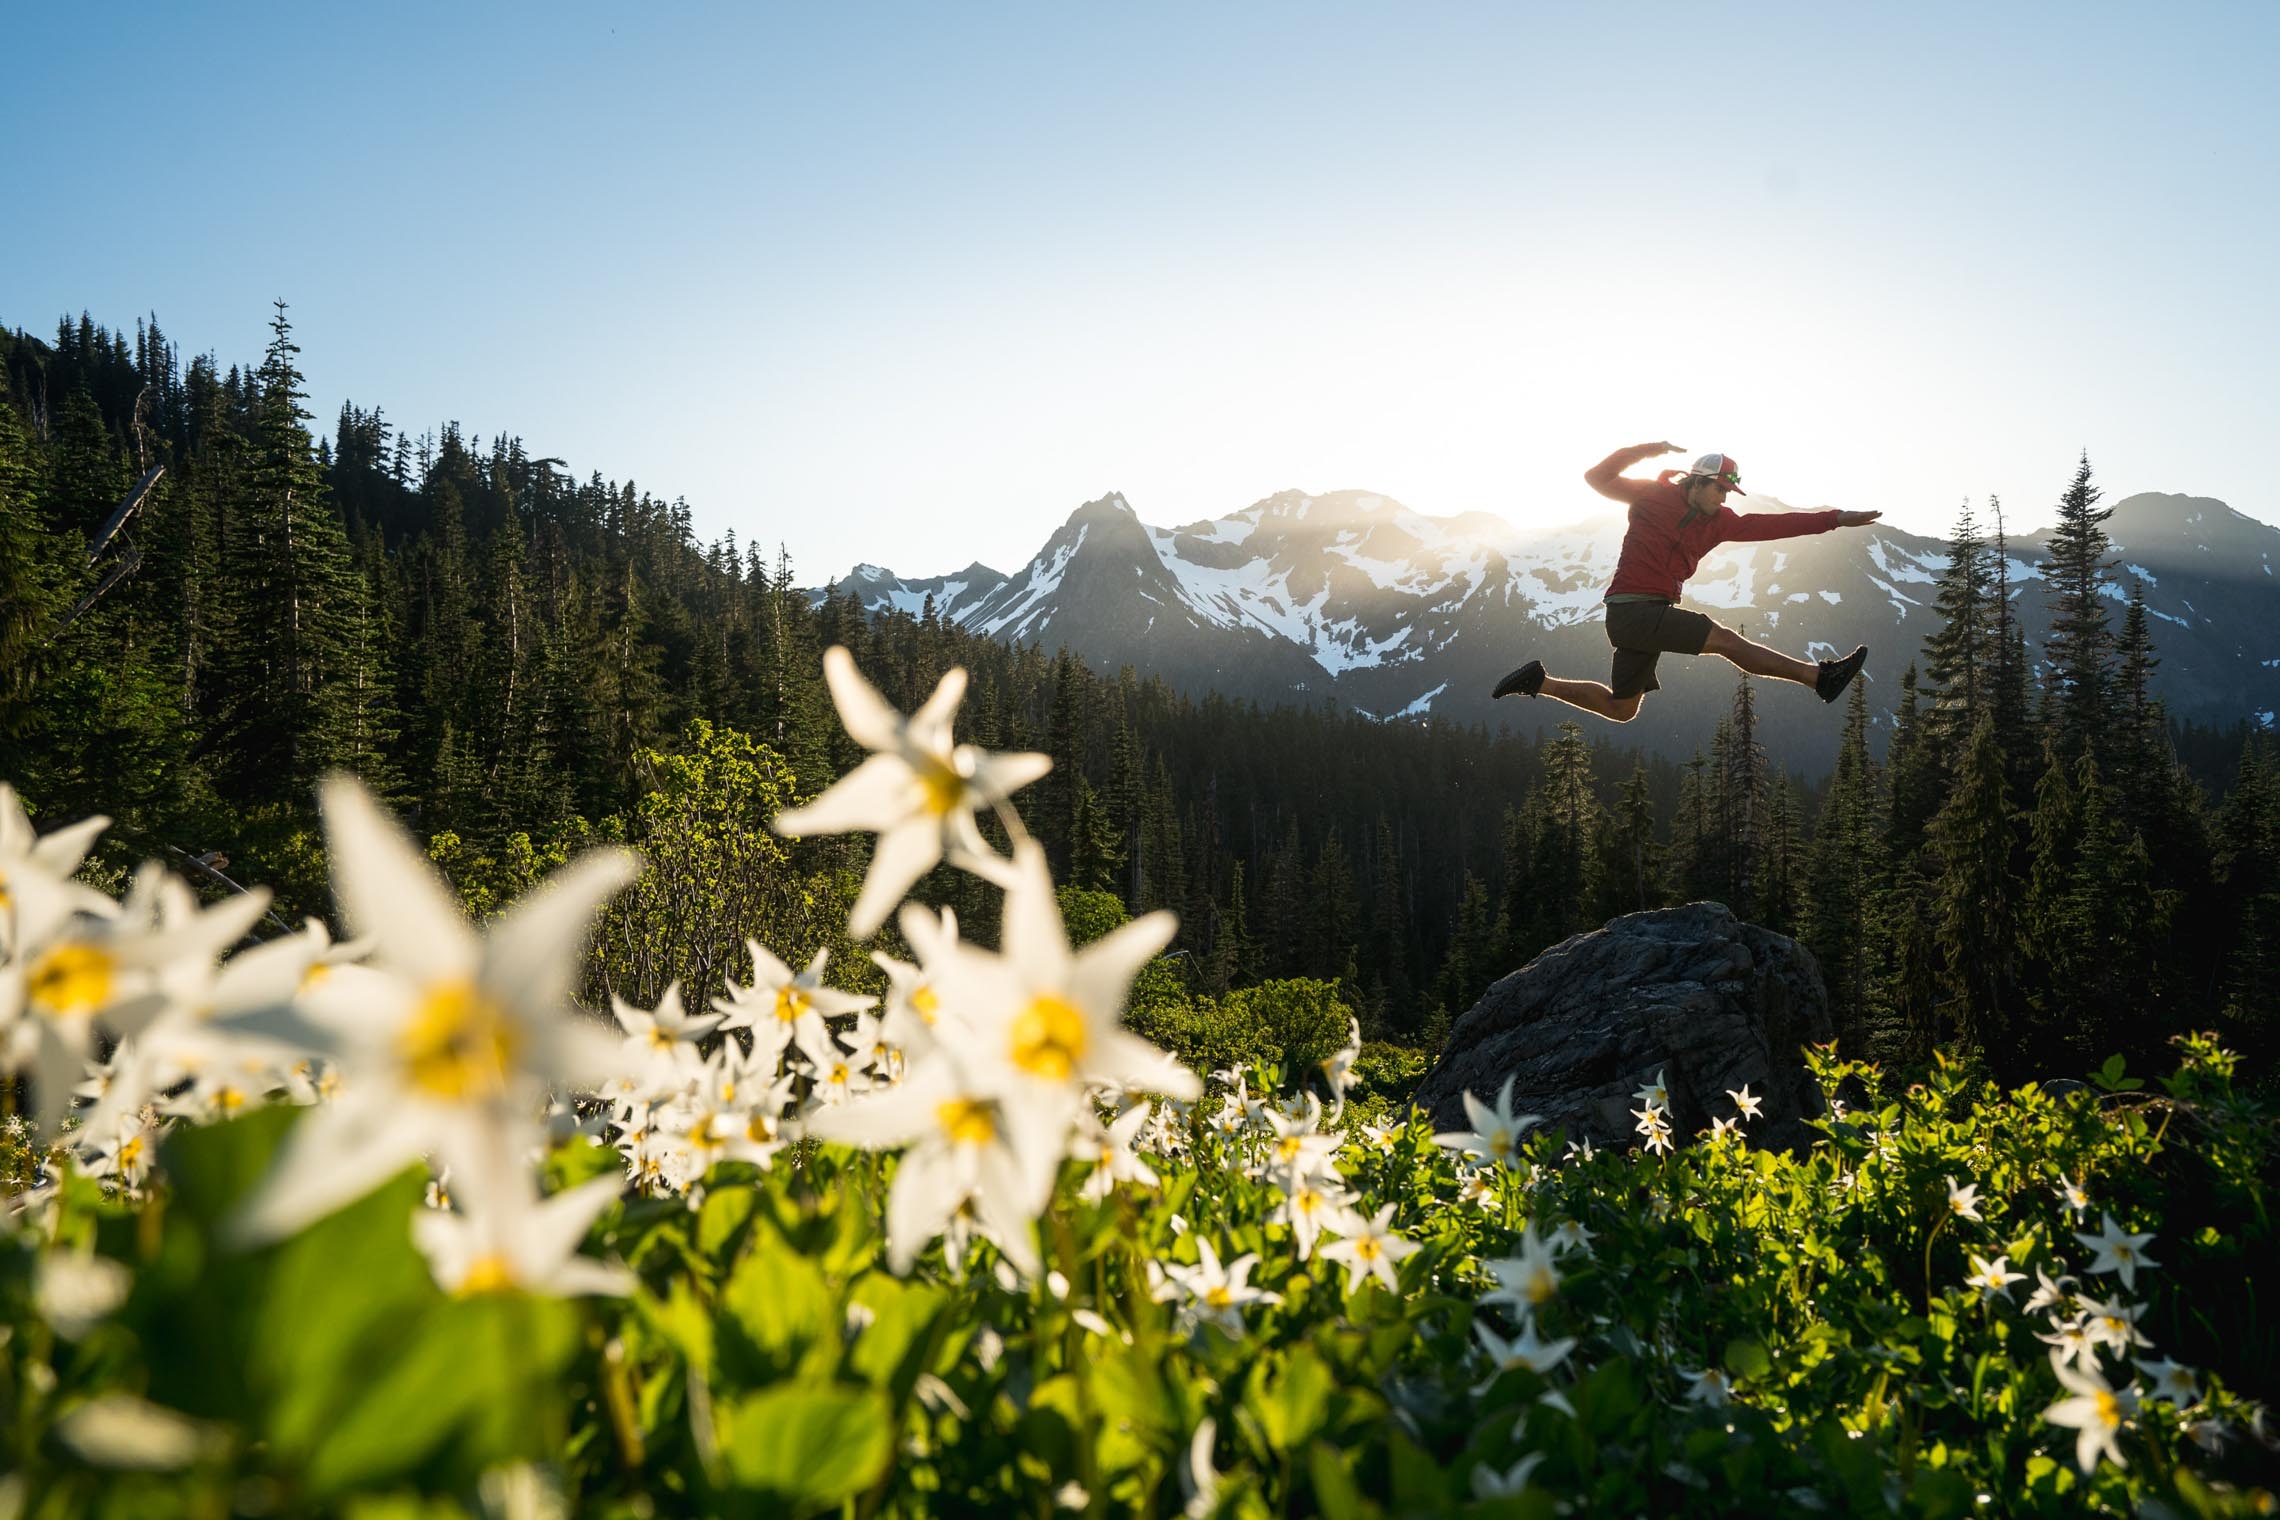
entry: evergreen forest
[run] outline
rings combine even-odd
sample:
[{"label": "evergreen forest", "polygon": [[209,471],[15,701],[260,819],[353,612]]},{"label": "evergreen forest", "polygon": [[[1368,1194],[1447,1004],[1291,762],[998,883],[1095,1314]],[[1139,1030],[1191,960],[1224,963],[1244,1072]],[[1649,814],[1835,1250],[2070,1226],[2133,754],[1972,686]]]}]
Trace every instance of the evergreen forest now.
[{"label": "evergreen forest", "polygon": [[[793,565],[755,538],[699,541],[688,504],[449,426],[416,434],[352,403],[318,431],[283,303],[256,364],[183,356],[150,318],[127,333],[67,318],[50,338],[0,331],[0,767],[45,827],[98,810],[115,818],[94,872],[156,856],[217,894],[244,880],[277,888],[276,933],[328,901],[313,786],[330,769],[355,770],[401,815],[475,910],[508,898],[588,841],[627,839],[656,867],[605,921],[591,988],[647,1005],[676,979],[695,1005],[744,971],[733,947],[752,934],[790,956],[830,948],[846,977],[870,974],[860,949],[834,940],[864,863],[860,840],[782,841],[766,819],[818,792],[857,760],[821,682],[820,652],[843,643],[889,699],[908,711],[952,665],[971,672],[960,736],[990,749],[1047,751],[1055,769],[1015,800],[1060,879],[1110,913],[1176,909],[1182,928],[1163,977],[1197,1007],[1289,978],[1332,983],[1371,1039],[1428,1050],[1489,984],[1549,945],[1622,913],[1708,897],[1810,946],[1827,976],[1846,1055],[1916,1065],[1938,1047],[1973,1051],[2002,1078],[2080,1071],[2112,1053],[2163,1066],[2171,1036],[2205,1026],[2268,1071],[2280,1017],[2280,755],[2269,733],[2181,734],[2153,691],[2159,656],[2141,600],[2117,596],[2089,458],[2064,477],[2050,574],[2030,588],[2005,584],[2000,538],[1963,511],[1937,591],[1943,627],[1910,669],[1882,745],[1856,684],[1832,776],[1795,776],[1756,739],[1756,688],[1741,679],[1726,718],[1683,765],[1621,747],[1620,730],[1561,725],[1551,737],[1234,702],[1088,666],[1081,651],[1007,647],[921,616],[881,615],[799,586]],[[995,894],[945,870],[920,891],[986,935]],[[2052,639],[2031,649],[2012,611],[2019,596],[2055,597]]]}]

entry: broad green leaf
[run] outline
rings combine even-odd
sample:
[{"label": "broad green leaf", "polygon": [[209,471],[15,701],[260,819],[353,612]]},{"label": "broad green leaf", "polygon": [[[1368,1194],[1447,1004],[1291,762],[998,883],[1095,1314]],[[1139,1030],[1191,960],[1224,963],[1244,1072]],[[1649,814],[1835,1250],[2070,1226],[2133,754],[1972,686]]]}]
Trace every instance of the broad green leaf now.
[{"label": "broad green leaf", "polygon": [[827,1384],[784,1384],[736,1401],[722,1416],[721,1459],[732,1482],[781,1504],[784,1514],[812,1514],[839,1504],[874,1486],[886,1470],[894,1450],[893,1412],[880,1391]]}]

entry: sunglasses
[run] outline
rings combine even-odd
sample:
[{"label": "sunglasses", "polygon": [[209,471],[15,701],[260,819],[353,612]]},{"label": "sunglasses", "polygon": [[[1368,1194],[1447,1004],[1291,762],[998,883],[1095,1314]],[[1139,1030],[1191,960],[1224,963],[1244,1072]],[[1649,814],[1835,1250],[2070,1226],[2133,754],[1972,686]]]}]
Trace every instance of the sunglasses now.
[{"label": "sunglasses", "polygon": [[1724,482],[1729,488],[1738,489],[1740,485],[1740,478],[1737,472],[1728,471],[1713,477]]}]

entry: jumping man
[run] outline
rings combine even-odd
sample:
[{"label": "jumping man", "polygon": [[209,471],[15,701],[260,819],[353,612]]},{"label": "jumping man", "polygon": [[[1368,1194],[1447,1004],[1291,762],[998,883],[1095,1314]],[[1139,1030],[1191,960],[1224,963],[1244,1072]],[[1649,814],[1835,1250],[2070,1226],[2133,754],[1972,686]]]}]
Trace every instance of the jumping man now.
[{"label": "jumping man", "polygon": [[1661,653],[1717,654],[1750,674],[1783,679],[1814,688],[1825,702],[1834,702],[1866,661],[1865,644],[1840,660],[1816,662],[1792,657],[1753,642],[1702,614],[1676,605],[1685,581],[1710,549],[1722,543],[1806,535],[1873,522],[1879,512],[1828,509],[1809,512],[1741,514],[1724,505],[1728,494],[1743,494],[1736,461],[1722,454],[1703,455],[1686,471],[1665,471],[1649,481],[1621,473],[1646,458],[1679,451],[1666,441],[1621,448],[1586,473],[1585,479],[1598,493],[1628,504],[1628,526],[1606,602],[1606,634],[1613,649],[1612,686],[1553,677],[1534,659],[1500,680],[1492,695],[1548,696],[1621,723],[1636,716],[1645,693],[1660,688],[1654,671]]}]

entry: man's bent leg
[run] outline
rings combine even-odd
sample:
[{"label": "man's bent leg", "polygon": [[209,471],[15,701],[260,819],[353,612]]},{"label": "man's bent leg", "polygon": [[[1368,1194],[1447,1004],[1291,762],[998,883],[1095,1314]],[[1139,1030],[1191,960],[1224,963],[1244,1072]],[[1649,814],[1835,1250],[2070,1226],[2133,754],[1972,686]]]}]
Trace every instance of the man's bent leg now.
[{"label": "man's bent leg", "polygon": [[1539,695],[1553,698],[1617,722],[1626,722],[1636,715],[1642,700],[1639,694],[1616,698],[1611,688],[1596,682],[1558,678],[1546,675]]},{"label": "man's bent leg", "polygon": [[1787,680],[1809,687],[1816,686],[1820,672],[1819,662],[1797,659],[1765,646],[1750,641],[1734,631],[1721,625],[1714,625],[1701,652],[1721,656],[1750,674]]}]

